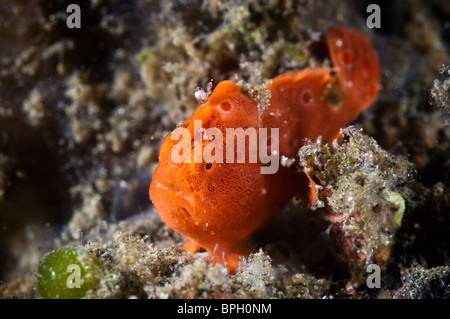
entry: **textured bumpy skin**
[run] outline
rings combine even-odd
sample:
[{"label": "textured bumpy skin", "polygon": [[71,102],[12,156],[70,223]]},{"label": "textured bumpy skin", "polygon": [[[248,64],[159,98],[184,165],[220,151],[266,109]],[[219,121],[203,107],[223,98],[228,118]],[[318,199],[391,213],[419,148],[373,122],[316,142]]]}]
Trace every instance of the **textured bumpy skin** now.
[{"label": "textured bumpy skin", "polygon": [[[274,219],[285,204],[293,195],[293,191],[284,191],[284,184],[290,180],[288,171],[284,169],[275,174],[260,174],[261,163],[237,163],[236,157],[233,163],[225,163],[226,151],[221,163],[213,163],[210,167],[207,162],[195,163],[193,150],[189,163],[174,163],[171,158],[171,150],[181,139],[172,140],[170,134],[161,147],[159,165],[153,175],[150,191],[151,198],[159,214],[164,222],[189,238],[184,247],[189,251],[195,252],[199,247],[205,248],[212,256],[213,260],[226,264],[230,271],[238,266],[239,258],[248,254],[245,244],[250,234]],[[216,127],[223,132],[228,128],[258,128],[259,123],[257,105],[252,99],[240,92],[240,88],[232,81],[224,81],[219,83],[207,101],[198,107],[193,116],[182,125],[190,131],[192,139],[187,143],[199,147],[194,142],[194,120],[202,120],[203,129]],[[205,139],[202,146],[202,152],[210,141]],[[226,149],[227,139],[224,132],[224,150]],[[246,150],[249,150],[249,140],[246,138]]]},{"label": "textured bumpy skin", "polygon": [[[224,81],[218,84],[211,95],[181,126],[189,130],[192,139],[187,141],[181,137],[172,139],[175,131],[166,138],[161,147],[158,166],[153,175],[149,191],[151,199],[163,221],[172,228],[187,237],[184,248],[192,253],[202,247],[210,253],[212,262],[221,262],[231,271],[237,270],[240,256],[247,256],[249,252],[245,245],[249,236],[275,219],[289,200],[295,195],[299,195],[306,203],[312,204],[317,200],[314,185],[305,174],[298,175],[295,167],[288,168],[280,166],[276,174],[261,174],[261,162],[251,163],[236,163],[237,154],[233,163],[226,162],[225,153],[227,143],[226,128],[279,128],[280,154],[292,158],[307,139],[316,140],[320,135],[326,141],[331,141],[338,133],[340,128],[347,125],[372,104],[378,92],[380,73],[377,54],[368,41],[361,33],[339,27],[330,31],[327,39],[334,68],[309,68],[301,71],[285,73],[274,79],[268,88],[272,93],[270,104],[259,117],[256,102],[243,93],[234,82]],[[195,163],[194,149],[201,147],[202,153],[212,140],[206,139],[196,145],[194,137],[201,132],[194,132],[194,120],[202,120],[202,128],[218,128],[223,134],[223,163]],[[174,163],[171,150],[181,141],[187,144],[191,152],[186,155],[186,161]],[[246,151],[250,144],[246,138]]]},{"label": "textured bumpy skin", "polygon": [[329,120],[331,116],[338,112],[338,108],[330,105],[327,101],[322,98],[323,94],[327,88],[337,81],[331,74],[331,68],[316,68],[314,69],[307,69],[296,72],[289,72],[281,75],[274,79],[268,88],[272,93],[272,98],[269,106],[266,112],[261,116],[265,127],[278,127],[280,130],[280,154],[290,158],[294,157],[300,148],[307,139],[315,140],[318,136],[322,136],[326,140],[333,138],[337,134],[335,122]]},{"label": "textured bumpy skin", "polygon": [[280,153],[288,157],[293,157],[307,139],[314,140],[320,135],[324,141],[329,141],[335,138],[339,132],[339,129],[346,126],[373,103],[378,93],[380,82],[380,67],[377,53],[362,33],[341,27],[337,27],[329,32],[327,39],[330,55],[334,68],[308,68],[301,71],[285,73],[275,78],[267,88],[273,93],[270,105],[263,116],[264,127],[280,127]]},{"label": "textured bumpy skin", "polygon": [[329,32],[327,38],[327,42],[334,67],[335,66],[341,89],[342,89],[346,98],[345,110],[341,116],[341,123],[347,123],[353,120],[363,111],[370,107],[377,97],[380,86],[381,71],[377,52],[373,48],[369,41],[362,33],[342,27],[336,27]]}]

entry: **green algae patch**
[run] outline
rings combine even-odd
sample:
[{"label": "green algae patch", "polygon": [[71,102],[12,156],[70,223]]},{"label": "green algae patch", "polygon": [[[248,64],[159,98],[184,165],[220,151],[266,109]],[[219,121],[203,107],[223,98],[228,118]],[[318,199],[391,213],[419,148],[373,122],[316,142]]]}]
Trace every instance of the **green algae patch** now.
[{"label": "green algae patch", "polygon": [[45,299],[79,299],[85,297],[92,291],[98,287],[103,267],[99,259],[83,249],[75,248],[63,248],[51,252],[45,255],[38,268],[36,276],[36,287],[41,297]]}]

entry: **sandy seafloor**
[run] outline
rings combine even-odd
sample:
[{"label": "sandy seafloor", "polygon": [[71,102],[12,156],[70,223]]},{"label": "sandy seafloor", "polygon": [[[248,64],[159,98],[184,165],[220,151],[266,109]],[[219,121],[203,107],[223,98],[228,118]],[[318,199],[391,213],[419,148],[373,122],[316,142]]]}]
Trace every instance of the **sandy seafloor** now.
[{"label": "sandy seafloor", "polygon": [[[95,298],[450,298],[450,134],[449,119],[450,55],[450,2],[437,0],[376,1],[200,0],[127,1],[87,0],[81,3],[81,29],[69,29],[66,24],[68,1],[0,1],[0,297],[5,298],[39,298],[34,281],[36,269],[45,253],[66,246],[83,247],[98,257],[106,268],[98,289],[85,297]],[[329,63],[324,35],[336,24],[359,30],[367,36],[379,54],[382,70],[382,88],[375,105],[356,119],[346,147],[324,150],[311,168],[322,185],[335,182],[337,199],[348,200],[350,191],[368,224],[330,225],[320,208],[313,210],[294,200],[273,224],[255,234],[249,242],[253,252],[236,274],[231,275],[221,266],[208,263],[207,252],[187,253],[182,249],[183,237],[162,223],[148,198],[148,188],[158,160],[159,148],[165,136],[192,113],[198,103],[194,96],[195,88],[237,77],[254,86],[281,73]],[[387,230],[370,223],[384,216],[387,203],[405,207],[401,225]],[[349,257],[345,252],[354,249],[342,240],[350,232],[356,232],[370,250],[364,259]],[[369,289],[364,279],[364,267],[375,260],[382,260],[381,288]],[[379,3],[381,10],[381,29],[368,29],[366,8],[369,3]],[[337,171],[327,171],[324,160],[340,160],[343,156],[364,164]],[[351,218],[353,212],[331,199],[327,205],[341,209],[342,216]],[[319,144],[299,152],[303,160],[312,157]],[[371,163],[360,158],[361,151],[374,156]]]}]

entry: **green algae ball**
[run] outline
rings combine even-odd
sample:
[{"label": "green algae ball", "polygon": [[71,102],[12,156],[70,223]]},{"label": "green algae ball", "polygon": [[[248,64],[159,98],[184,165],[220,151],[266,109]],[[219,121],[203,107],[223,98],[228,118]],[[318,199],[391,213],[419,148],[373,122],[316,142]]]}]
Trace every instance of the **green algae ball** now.
[{"label": "green algae ball", "polygon": [[36,276],[36,287],[41,297],[45,299],[79,299],[85,297],[88,292],[93,290],[98,287],[103,268],[100,260],[85,250],[78,248],[63,248],[51,252],[45,255],[38,268]]}]

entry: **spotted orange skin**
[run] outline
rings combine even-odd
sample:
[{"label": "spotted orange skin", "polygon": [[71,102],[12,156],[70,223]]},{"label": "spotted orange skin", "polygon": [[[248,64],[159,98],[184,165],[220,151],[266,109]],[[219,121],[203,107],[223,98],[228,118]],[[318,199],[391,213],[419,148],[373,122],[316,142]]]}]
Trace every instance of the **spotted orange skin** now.
[{"label": "spotted orange skin", "polygon": [[[224,264],[232,271],[238,266],[240,256],[247,256],[249,252],[245,244],[248,238],[253,232],[274,220],[289,199],[294,195],[294,191],[286,192],[284,188],[286,181],[292,180],[287,169],[282,169],[276,174],[260,174],[261,163],[226,163],[224,154],[223,163],[214,163],[209,167],[206,162],[194,163],[194,152],[191,153],[191,163],[174,163],[171,159],[171,150],[180,139],[172,140],[170,134],[163,143],[160,153],[159,164],[153,175],[150,190],[150,196],[162,220],[172,228],[190,238],[184,246],[187,251],[195,252],[201,246],[211,254],[213,260]],[[193,119],[202,119],[202,128],[217,127],[224,133],[226,128],[259,128],[259,122],[257,105],[253,100],[241,92],[239,87],[232,81],[224,81],[219,83],[207,101],[198,107],[191,118],[183,124],[194,138],[194,126]],[[205,140],[202,146],[203,151],[209,141]],[[248,140],[246,140],[246,149],[248,150]],[[295,185],[291,181],[293,190]],[[226,136],[223,141],[226,145]],[[227,110],[222,109],[223,104]],[[190,144],[195,145],[191,139]]]},{"label": "spotted orange skin", "polygon": [[374,102],[380,89],[381,71],[378,55],[366,37],[358,31],[352,30],[342,27],[336,27],[328,33],[327,40],[331,59],[336,69],[341,88],[346,98],[345,111],[343,111],[339,120],[342,123],[347,123],[352,121],[363,111],[370,107]]},{"label": "spotted orange skin", "polygon": [[[315,141],[320,135],[324,141],[330,141],[336,137],[340,129],[346,126],[358,117],[360,113],[372,105],[379,91],[381,74],[378,56],[368,40],[362,33],[341,27],[336,27],[327,34],[327,41],[331,58],[334,68],[308,68],[301,71],[288,72],[276,77],[268,87],[272,94],[270,105],[263,115],[263,126],[268,127],[280,127],[280,154],[291,157],[295,156],[300,148],[308,139]],[[341,94],[344,101],[337,103],[332,100],[329,91],[337,94]]]},{"label": "spotted orange skin", "polygon": [[[161,147],[158,166],[153,175],[149,191],[150,197],[161,219],[174,230],[186,236],[184,247],[187,251],[194,252],[201,248],[206,249],[211,256],[211,261],[221,263],[231,272],[238,270],[240,258],[248,256],[247,240],[255,231],[271,223],[293,196],[300,196],[308,205],[318,201],[314,184],[306,175],[298,172],[298,167],[282,167],[274,174],[261,174],[262,162],[250,163],[226,163],[225,154],[222,163],[194,163],[194,149],[187,156],[192,160],[175,164],[171,156],[173,148],[182,138],[172,140],[172,132],[166,138]],[[290,158],[295,157],[299,149],[308,139],[315,140],[320,136],[326,141],[331,141],[337,136],[339,129],[347,125],[374,102],[379,89],[380,68],[377,54],[363,34],[341,27],[336,27],[326,36],[334,68],[308,68],[301,71],[288,72],[275,78],[267,88],[272,94],[270,104],[259,117],[257,104],[232,81],[224,81],[218,84],[207,100],[196,108],[194,114],[181,125],[189,130],[192,140],[184,141],[204,150],[210,141],[205,139],[199,146],[194,144],[194,120],[202,120],[202,128],[218,128],[224,133],[223,145],[226,150],[226,128],[279,128],[279,153]],[[337,90],[345,97],[339,106],[325,98],[330,87]],[[250,148],[246,139],[246,151]]]}]

